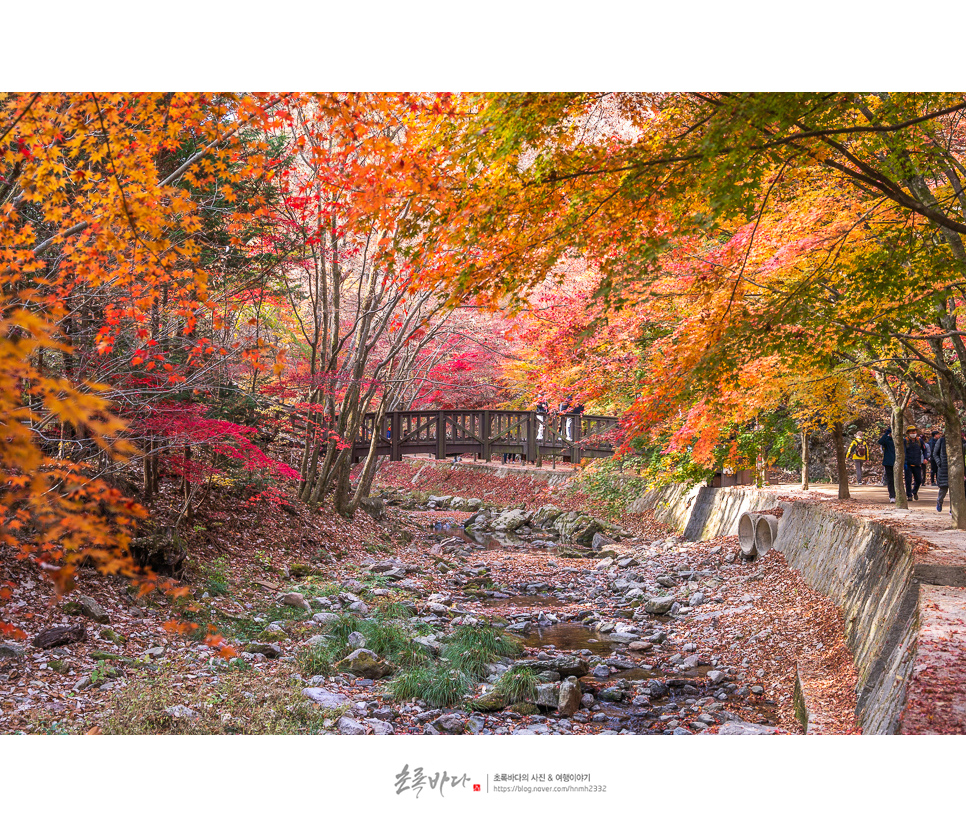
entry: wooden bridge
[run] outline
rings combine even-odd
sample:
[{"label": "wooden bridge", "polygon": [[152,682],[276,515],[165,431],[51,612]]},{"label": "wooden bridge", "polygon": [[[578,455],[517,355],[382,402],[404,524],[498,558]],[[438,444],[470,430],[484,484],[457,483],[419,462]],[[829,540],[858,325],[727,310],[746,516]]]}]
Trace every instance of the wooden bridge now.
[{"label": "wooden bridge", "polygon": [[373,434],[377,432],[376,453],[400,462],[404,455],[429,455],[441,460],[451,456],[473,454],[488,462],[494,455],[513,454],[538,465],[547,457],[556,457],[578,464],[582,458],[611,457],[616,447],[617,418],[582,414],[549,415],[526,411],[467,410],[441,410],[437,411],[398,411],[387,413],[376,427],[376,415],[368,414],[353,447],[353,461],[361,460],[368,454]]}]

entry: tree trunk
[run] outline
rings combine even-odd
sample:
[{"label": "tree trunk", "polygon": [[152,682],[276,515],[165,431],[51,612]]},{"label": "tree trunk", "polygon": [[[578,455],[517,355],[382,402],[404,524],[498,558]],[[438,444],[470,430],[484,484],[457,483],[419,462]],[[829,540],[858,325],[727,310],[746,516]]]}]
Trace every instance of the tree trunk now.
[{"label": "tree trunk", "polygon": [[905,448],[904,442],[905,420],[904,408],[900,405],[891,408],[891,422],[894,442],[896,449],[896,458],[894,466],[894,486],[896,494],[896,507],[900,509],[908,509],[908,500],[906,494],[904,478]]},{"label": "tree trunk", "polygon": [[848,479],[848,474],[843,437],[843,427],[841,422],[836,421],[832,426],[837,465],[838,477],[838,499],[846,499],[850,498]]},{"label": "tree trunk", "polygon": [[809,459],[809,447],[808,432],[803,430],[801,434],[801,441],[802,447],[801,451],[802,475],[801,487],[803,491],[807,491],[809,487],[808,465]]},{"label": "tree trunk", "polygon": [[951,389],[940,376],[939,381],[943,396],[943,414],[945,425],[946,450],[948,458],[948,480],[949,498],[952,512],[953,526],[959,529],[966,529],[966,485],[964,481],[964,455],[962,439],[962,424]]}]

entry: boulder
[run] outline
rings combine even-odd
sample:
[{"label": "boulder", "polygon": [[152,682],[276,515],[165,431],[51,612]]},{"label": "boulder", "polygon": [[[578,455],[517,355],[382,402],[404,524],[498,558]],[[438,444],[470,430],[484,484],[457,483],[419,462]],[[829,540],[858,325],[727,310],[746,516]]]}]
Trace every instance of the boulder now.
[{"label": "boulder", "polygon": [[315,687],[309,687],[301,690],[303,695],[324,709],[336,709],[349,704],[349,699],[344,695],[321,688]]},{"label": "boulder", "polygon": [[91,597],[82,595],[64,605],[63,610],[69,614],[78,614],[86,617],[100,624],[107,625],[110,621],[110,617],[102,607]]},{"label": "boulder", "polygon": [[664,615],[669,613],[675,601],[673,597],[659,597],[650,599],[645,604],[644,609],[647,614]]},{"label": "boulder", "polygon": [[473,709],[482,712],[493,712],[501,710],[505,705],[505,697],[495,689],[490,689],[472,702]]},{"label": "boulder", "polygon": [[466,730],[466,720],[464,716],[456,713],[447,713],[432,721],[428,726],[433,728],[438,734],[457,735],[462,735]]},{"label": "boulder", "polygon": [[128,637],[120,634],[114,630],[109,628],[105,628],[100,630],[99,634],[100,638],[108,641],[117,645],[125,645],[128,641]]},{"label": "boulder", "polygon": [[609,537],[602,532],[594,533],[591,544],[592,549],[598,551],[606,546],[615,544],[615,540]]},{"label": "boulder", "polygon": [[321,626],[325,626],[338,621],[340,619],[338,614],[328,612],[322,612],[313,614],[312,621]]},{"label": "boulder", "polygon": [[513,532],[530,522],[531,514],[521,509],[514,509],[505,511],[495,518],[493,524],[494,530],[501,532]]},{"label": "boulder", "polygon": [[339,671],[352,673],[359,677],[373,679],[385,678],[393,672],[392,666],[370,650],[361,647],[352,652],[335,666]]},{"label": "boulder", "polygon": [[0,659],[15,658],[23,657],[26,651],[19,645],[12,643],[0,643]]},{"label": "boulder", "polygon": [[563,514],[563,510],[553,505],[546,505],[539,508],[534,514],[531,522],[533,526],[542,528],[550,526]]},{"label": "boulder", "polygon": [[299,608],[307,612],[311,612],[311,607],[309,603],[301,593],[290,592],[281,596],[280,601],[282,605],[295,608]]},{"label": "boulder", "polygon": [[261,654],[270,659],[279,657],[282,653],[282,647],[277,643],[260,643],[255,642],[247,644],[244,651],[254,654]]},{"label": "boulder", "polygon": [[580,683],[575,676],[569,676],[560,685],[557,708],[560,714],[568,717],[573,715],[580,709],[582,696]]},{"label": "boulder", "polygon": [[380,498],[362,498],[359,503],[359,508],[375,520],[380,521],[386,517],[386,508],[385,501]]},{"label": "boulder", "polygon": [[438,508],[448,508],[452,500],[452,496],[440,496],[430,495],[428,498],[428,503],[432,503]]},{"label": "boulder", "polygon": [[387,735],[394,734],[394,730],[393,725],[386,721],[374,718],[371,718],[366,720],[375,735]]},{"label": "boulder", "polygon": [[558,706],[559,700],[560,684],[554,683],[545,683],[536,685],[535,696],[533,700],[538,706],[554,709]]},{"label": "boulder", "polygon": [[466,511],[475,512],[479,511],[483,505],[483,501],[478,498],[471,498],[466,500]]},{"label": "boulder", "polygon": [[581,677],[588,673],[590,667],[586,659],[572,655],[561,655],[542,659],[534,658],[517,661],[512,668],[530,668],[536,672],[551,671],[557,672],[563,677],[574,676]]},{"label": "boulder", "polygon": [[343,716],[338,719],[337,728],[342,735],[363,735],[367,734],[367,728],[359,722],[346,716]]},{"label": "boulder", "polygon": [[591,546],[595,534],[602,531],[603,527],[600,523],[588,516],[577,512],[570,512],[558,517],[553,524],[554,529],[566,540],[589,547]]}]

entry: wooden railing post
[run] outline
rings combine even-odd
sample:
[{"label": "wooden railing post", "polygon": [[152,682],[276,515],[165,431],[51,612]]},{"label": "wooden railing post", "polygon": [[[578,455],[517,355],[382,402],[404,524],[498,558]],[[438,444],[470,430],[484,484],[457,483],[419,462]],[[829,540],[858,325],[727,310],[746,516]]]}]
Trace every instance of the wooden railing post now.
[{"label": "wooden railing post", "polygon": [[490,462],[491,458],[491,415],[489,409],[482,412],[481,426],[482,450],[482,457],[485,462]]},{"label": "wooden railing post", "polygon": [[528,412],[526,420],[526,449],[525,460],[532,462],[536,462],[537,458],[537,441],[536,436],[537,432],[535,412]]},{"label": "wooden railing post", "polygon": [[402,461],[401,444],[402,421],[400,412],[392,412],[390,415],[390,434],[391,452],[390,457],[391,461]]},{"label": "wooden railing post", "polygon": [[573,420],[573,440],[572,465],[576,465],[580,463],[582,458],[580,443],[581,437],[581,433],[582,415],[578,414],[574,414],[572,418]]},{"label": "wooden railing post", "polygon": [[445,413],[438,410],[436,420],[436,460],[444,460],[446,457],[446,426]]}]

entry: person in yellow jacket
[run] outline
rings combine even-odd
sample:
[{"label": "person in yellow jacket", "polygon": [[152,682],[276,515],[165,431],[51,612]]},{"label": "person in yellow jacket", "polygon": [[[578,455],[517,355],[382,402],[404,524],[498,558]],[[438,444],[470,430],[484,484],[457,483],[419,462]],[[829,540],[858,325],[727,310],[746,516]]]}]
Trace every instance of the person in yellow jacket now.
[{"label": "person in yellow jacket", "polygon": [[863,463],[869,460],[869,448],[864,440],[864,436],[862,432],[857,432],[855,438],[849,446],[846,457],[854,462],[856,474],[856,480],[857,484],[863,484]]}]

